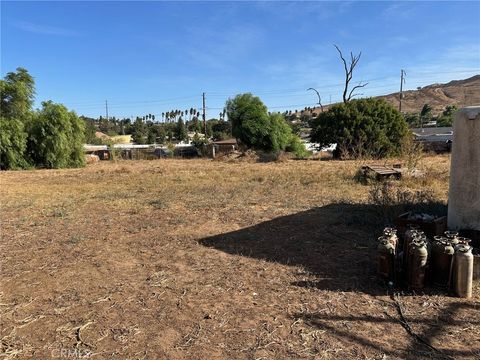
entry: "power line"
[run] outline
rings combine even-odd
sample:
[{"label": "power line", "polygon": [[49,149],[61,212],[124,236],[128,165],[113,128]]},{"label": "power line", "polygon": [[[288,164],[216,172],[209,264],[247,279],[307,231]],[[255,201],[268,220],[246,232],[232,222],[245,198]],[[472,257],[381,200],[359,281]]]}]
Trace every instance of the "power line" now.
[{"label": "power line", "polygon": [[[178,97],[157,100],[143,100],[109,101],[117,108],[125,107],[142,106],[146,104],[153,104],[164,105],[173,104],[179,100],[188,100],[198,98],[195,96],[184,96]],[[257,95],[261,95],[265,98],[298,97],[304,97],[305,93],[303,89],[302,90],[298,89],[271,90],[257,91],[249,91]],[[430,76],[419,78],[414,76],[418,74],[428,74],[457,73],[463,73],[475,71],[480,71],[480,69],[474,69],[470,70],[456,70],[445,72],[421,72],[413,73],[412,80],[424,82],[436,79]],[[78,108],[91,109],[98,108],[104,104],[101,102],[93,102],[65,102],[65,104]],[[225,98],[225,97],[234,96],[243,91],[231,92],[215,92],[209,93],[209,96],[214,99]],[[343,85],[335,84],[317,86],[322,91],[329,91],[343,87]],[[370,86],[365,89],[370,90],[393,87],[396,85],[392,83],[375,86]],[[379,77],[381,78],[368,79],[363,81],[372,82],[387,79],[393,79],[393,77]]]},{"label": "power line", "polygon": [[[299,93],[303,91],[298,88],[294,89],[290,88],[291,89],[275,90],[263,90],[255,91],[251,90],[237,91],[233,91],[229,93],[221,92],[209,92],[209,96],[215,96],[219,95],[226,96],[230,96],[234,93],[250,92],[259,95],[276,94]],[[462,70],[456,70],[440,72],[441,71],[421,72],[416,72],[413,70],[409,70],[410,73],[417,74],[438,74],[459,73],[480,72],[480,69],[466,69]],[[322,90],[329,89],[339,88],[343,88],[343,84],[334,83],[336,84],[319,84],[312,86]],[[367,79],[361,81],[367,82],[371,82],[388,79],[393,79],[392,75],[386,77],[382,77]]]},{"label": "power line", "polygon": [[[120,100],[116,100],[110,102],[114,104],[120,103],[119,104],[141,103],[166,103],[174,101],[181,100],[196,99],[198,95],[193,95],[195,96],[186,96],[173,98],[169,98],[158,100],[124,100],[126,101]],[[103,102],[93,101],[94,100],[87,102],[64,102],[65,104],[72,105],[103,105]]]},{"label": "power line", "polygon": [[[110,105],[115,104],[115,108],[130,108],[139,107],[143,108],[148,105],[165,107],[171,104],[176,107],[179,100],[190,100],[197,99],[197,96],[183,96],[181,97],[175,97],[158,100],[142,100],[110,101]],[[251,92],[262,96],[268,104],[268,99],[291,99],[293,98],[306,99],[306,95],[305,90],[302,90],[298,89],[270,90],[266,90],[255,92]],[[413,83],[421,84],[430,81],[429,79],[436,80],[435,74],[452,73],[463,73],[476,71],[480,71],[480,69],[465,69],[442,72],[437,71],[423,72],[413,72],[413,76],[409,77],[411,85]],[[84,102],[71,103],[65,102],[70,106],[76,109],[91,110],[100,110],[103,105],[105,105],[106,114],[108,118],[108,102]],[[364,80],[372,82],[388,79],[392,79],[391,83],[386,84],[382,82],[377,86],[370,86],[365,89],[369,91],[369,96],[379,96],[370,92],[373,90],[391,88],[393,94],[395,85],[393,82],[393,77],[381,77],[377,78]],[[239,93],[216,92],[210,93],[208,95],[216,101],[227,97],[234,96]],[[340,88],[344,85],[332,84],[328,85],[319,86],[319,90],[323,92],[334,92],[334,89]],[[312,106],[312,103],[304,104],[292,104],[269,107],[270,108],[281,108],[305,106]],[[402,69],[401,74],[401,84],[400,91],[403,96],[406,71]],[[224,107],[211,108],[204,105],[200,108],[195,105],[190,107],[200,110],[215,109],[222,110]],[[415,77],[415,75],[420,76],[423,74],[430,74],[430,76],[422,77]],[[473,85],[468,88],[478,88],[478,85]],[[202,104],[203,102],[203,97],[205,93],[202,93]],[[186,103],[181,106],[188,106]]]}]

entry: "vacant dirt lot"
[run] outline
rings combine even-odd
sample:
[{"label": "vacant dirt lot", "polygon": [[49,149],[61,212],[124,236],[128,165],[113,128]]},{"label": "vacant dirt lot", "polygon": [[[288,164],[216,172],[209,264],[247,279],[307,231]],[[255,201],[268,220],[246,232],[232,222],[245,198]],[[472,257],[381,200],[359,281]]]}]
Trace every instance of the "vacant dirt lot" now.
[{"label": "vacant dirt lot", "polygon": [[[5,357],[43,359],[89,355],[94,359],[271,359],[308,358],[327,359],[480,358],[480,291],[477,284],[474,290],[475,299],[468,301],[449,296],[436,289],[427,289],[421,294],[402,293],[399,299],[408,325],[403,324],[396,304],[385,286],[376,279],[374,266],[376,239],[384,224],[385,207],[368,204],[370,187],[353,180],[360,162],[312,161],[292,161],[277,163],[231,163],[202,160],[160,160],[129,162],[104,162],[81,169],[54,171],[44,170],[0,173],[2,233],[1,247],[0,314],[1,354]],[[428,190],[441,207],[447,196],[449,157],[439,156],[422,160],[425,177],[402,180],[401,187],[413,190]],[[412,334],[418,335],[432,347],[425,345]]]}]

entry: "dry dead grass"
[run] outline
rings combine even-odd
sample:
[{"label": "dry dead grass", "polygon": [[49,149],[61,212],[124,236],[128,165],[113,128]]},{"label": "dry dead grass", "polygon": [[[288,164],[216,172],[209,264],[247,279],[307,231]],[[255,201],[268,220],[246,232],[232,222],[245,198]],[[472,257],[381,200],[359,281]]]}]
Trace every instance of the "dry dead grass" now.
[{"label": "dry dead grass", "polygon": [[[361,358],[473,358],[480,354],[479,303],[446,296],[440,291],[428,288],[425,294],[402,296],[405,314],[415,331],[443,353],[437,353],[415,341],[402,327],[394,304],[374,272],[375,237],[384,224],[368,204],[369,187],[354,180],[361,162],[313,161],[287,161],[275,163],[232,163],[202,160],[159,160],[147,161],[100,162],[83,169],[6,172],[0,173],[2,223],[0,301],[2,352],[5,357],[47,359],[62,349],[93,354],[93,358],[143,359],[224,358],[261,359],[296,358],[354,359]],[[430,189],[438,201],[447,202],[449,156],[425,158],[420,166],[426,177],[402,179],[402,186],[409,189]]]}]

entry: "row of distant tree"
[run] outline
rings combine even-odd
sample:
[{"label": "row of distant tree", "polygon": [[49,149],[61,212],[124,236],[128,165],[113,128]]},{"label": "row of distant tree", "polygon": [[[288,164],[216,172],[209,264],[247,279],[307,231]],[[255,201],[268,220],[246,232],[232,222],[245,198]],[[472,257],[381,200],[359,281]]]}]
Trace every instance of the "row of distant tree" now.
[{"label": "row of distant tree", "polygon": [[[124,135],[132,135],[132,140],[138,144],[163,144],[167,142],[177,142],[189,140],[189,133],[203,134],[205,131],[203,124],[196,116],[185,122],[181,116],[176,121],[162,122],[155,122],[155,118],[146,117],[138,117],[133,121],[128,118],[121,119],[111,118],[108,119],[104,118],[95,119],[82,116],[80,117],[85,123],[85,142],[92,144],[100,144],[106,141],[100,137],[97,137],[95,133],[99,131],[109,136]],[[231,130],[231,123],[222,119],[208,119],[205,124],[206,130],[206,138],[214,140],[222,140],[232,137]]]},{"label": "row of distant tree", "polygon": [[[50,101],[42,103],[42,109],[32,110],[35,91],[33,79],[25,69],[18,68],[16,72],[10,73],[1,81],[0,144],[0,165],[3,170],[33,166],[52,168],[82,166],[84,161],[82,144],[105,142],[96,136],[96,130],[111,135],[131,134],[134,142],[139,144],[152,143],[163,143],[188,140],[188,132],[195,134],[194,143],[199,144],[209,139],[219,140],[234,136],[242,147],[268,151],[290,151],[301,157],[306,156],[306,150],[298,135],[304,126],[311,127],[311,141],[319,144],[320,148],[334,144],[338,144],[333,156],[343,158],[372,157],[376,158],[399,155],[405,138],[409,136],[408,125],[417,126],[418,120],[427,122],[433,118],[431,108],[426,104],[420,113],[404,116],[395,108],[383,100],[372,98],[352,100],[352,90],[346,91],[343,103],[334,105],[317,114],[311,109],[307,108],[300,112],[300,121],[291,121],[298,120],[298,112],[270,113],[260,99],[248,93],[238,95],[234,98],[227,100],[224,111],[219,114],[219,119],[209,119],[205,125],[199,119],[197,110],[163,112],[161,123],[150,114],[132,119],[101,118],[97,119],[79,117],[64,106]],[[450,124],[455,108],[447,107],[441,116],[436,119],[439,124]],[[206,132],[206,136],[200,141],[199,133]]]},{"label": "row of distant tree", "polygon": [[433,121],[436,122],[436,127],[449,127],[453,125],[454,115],[458,108],[454,105],[450,105],[446,106],[442,113],[437,116],[433,115],[433,111],[432,107],[428,104],[424,104],[420,112],[416,112],[408,113],[404,115],[407,122],[411,127],[420,127]]}]

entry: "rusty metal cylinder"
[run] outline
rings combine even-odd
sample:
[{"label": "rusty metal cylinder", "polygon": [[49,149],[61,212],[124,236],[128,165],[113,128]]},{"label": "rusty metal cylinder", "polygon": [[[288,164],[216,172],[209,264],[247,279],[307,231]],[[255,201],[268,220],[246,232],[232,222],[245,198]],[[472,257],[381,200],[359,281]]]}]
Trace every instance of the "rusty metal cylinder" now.
[{"label": "rusty metal cylinder", "polygon": [[410,247],[408,259],[408,285],[409,289],[416,290],[420,290],[424,288],[425,284],[425,279],[427,268],[428,253],[427,246],[425,242],[421,240],[415,240],[411,243]]},{"label": "rusty metal cylinder", "polygon": [[447,238],[452,244],[454,246],[459,243],[458,236],[459,235],[458,232],[454,231],[445,231],[445,233],[444,233]]},{"label": "rusty metal cylinder", "polygon": [[411,243],[420,231],[418,226],[416,225],[411,225],[413,224],[409,225],[409,229],[405,232],[404,238],[403,249],[403,259],[405,271],[408,277],[408,263],[410,247]]},{"label": "rusty metal cylinder", "polygon": [[379,276],[386,280],[390,281],[394,281],[395,275],[395,250],[394,246],[390,241],[388,237],[383,236],[379,238],[379,244],[377,248],[378,256],[377,261],[377,271]]},{"label": "rusty metal cylinder", "polygon": [[472,298],[473,274],[473,262],[474,258],[472,252],[472,247],[468,245],[462,244],[456,246],[455,250],[453,266],[453,279],[454,289],[457,296],[464,298]]},{"label": "rusty metal cylinder", "polygon": [[457,237],[458,243],[459,244],[469,245],[471,241],[471,239],[464,237]]},{"label": "rusty metal cylinder", "polygon": [[398,242],[399,242],[397,234],[396,235],[397,230],[395,228],[387,227],[386,227],[383,232],[383,236],[388,238],[390,242],[394,246],[395,250],[395,253],[399,252],[398,251]]},{"label": "rusty metal cylinder", "polygon": [[453,257],[454,252],[454,248],[447,238],[441,237],[435,237],[435,240],[432,245],[431,257],[430,261],[431,263],[431,276],[434,284],[436,285],[445,287],[448,286],[450,279],[451,264]]},{"label": "rusty metal cylinder", "polygon": [[480,255],[478,252],[477,254],[473,254],[474,259],[473,262],[473,280],[475,281],[479,281],[480,279]]},{"label": "rusty metal cylinder", "polygon": [[410,224],[404,235],[403,252],[405,257],[405,254],[406,256],[408,250],[408,246],[412,240],[414,235],[419,229],[420,228],[416,225]]}]

